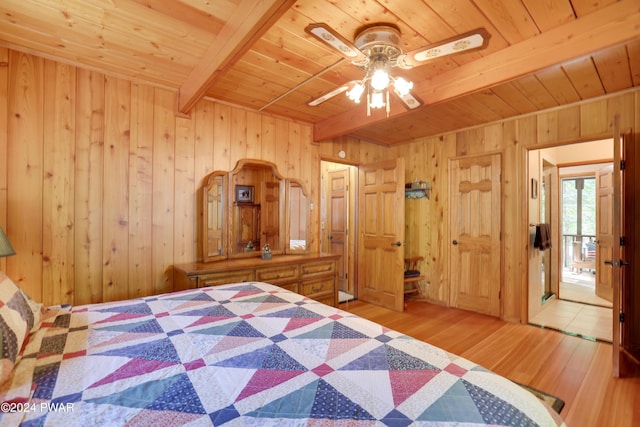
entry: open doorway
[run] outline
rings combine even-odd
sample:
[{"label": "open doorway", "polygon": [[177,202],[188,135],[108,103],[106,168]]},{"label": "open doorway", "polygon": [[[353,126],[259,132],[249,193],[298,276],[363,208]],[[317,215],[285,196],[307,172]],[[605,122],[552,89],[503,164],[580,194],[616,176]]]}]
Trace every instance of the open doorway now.
[{"label": "open doorway", "polygon": [[597,306],[612,307],[612,296],[597,292],[597,247],[597,241],[610,226],[610,218],[602,220],[599,216],[599,200],[608,197],[600,193],[613,190],[599,185],[598,176],[604,171],[612,170],[612,162],[605,162],[559,168],[560,179],[561,203],[560,211],[561,233],[560,249],[562,253],[560,275],[559,299]]},{"label": "open doorway", "polygon": [[[600,191],[598,177],[599,171],[612,163],[613,145],[612,140],[602,140],[534,150],[528,153],[531,194],[529,201],[529,222],[532,239],[529,257],[529,323],[593,339],[611,342],[612,333],[612,304],[596,294],[597,270],[602,254],[597,253],[599,227],[611,221],[611,217],[598,211]],[[544,248],[534,247],[534,236],[541,226],[549,231],[550,246]]]},{"label": "open doorway", "polygon": [[321,160],[321,171],[321,251],[341,255],[338,265],[338,277],[339,303],[346,302],[357,298],[357,294],[355,266],[356,258],[355,254],[357,243],[355,236],[355,214],[358,170],[357,166],[329,161]]}]

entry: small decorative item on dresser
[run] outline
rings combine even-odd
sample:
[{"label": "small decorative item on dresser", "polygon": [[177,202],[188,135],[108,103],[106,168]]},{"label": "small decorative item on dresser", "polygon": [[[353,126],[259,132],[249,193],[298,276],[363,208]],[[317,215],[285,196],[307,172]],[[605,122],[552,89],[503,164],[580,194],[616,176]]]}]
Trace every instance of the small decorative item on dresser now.
[{"label": "small decorative item on dresser", "polygon": [[262,259],[265,260],[271,260],[272,258],[272,252],[271,252],[269,244],[268,243],[264,245],[262,249]]}]

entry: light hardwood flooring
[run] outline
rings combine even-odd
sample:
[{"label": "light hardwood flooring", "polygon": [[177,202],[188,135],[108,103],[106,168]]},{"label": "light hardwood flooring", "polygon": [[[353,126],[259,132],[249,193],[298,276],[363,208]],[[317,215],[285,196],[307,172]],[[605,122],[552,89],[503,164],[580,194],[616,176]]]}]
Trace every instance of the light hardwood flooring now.
[{"label": "light hardwood flooring", "polygon": [[640,425],[640,378],[614,379],[611,374],[611,360],[612,346],[607,343],[588,340],[554,331],[533,326],[506,322],[496,318],[475,313],[443,307],[423,302],[408,301],[404,312],[396,312],[359,301],[353,301],[346,304],[340,304],[340,308],[464,357],[516,382],[523,383],[557,396],[566,401],[561,415],[568,426],[630,427]]}]

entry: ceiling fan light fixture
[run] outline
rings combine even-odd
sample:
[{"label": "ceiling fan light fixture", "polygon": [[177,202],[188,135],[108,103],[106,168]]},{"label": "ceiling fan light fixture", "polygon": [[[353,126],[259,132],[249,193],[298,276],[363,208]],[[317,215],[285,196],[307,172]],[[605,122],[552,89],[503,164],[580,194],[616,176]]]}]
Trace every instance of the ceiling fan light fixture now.
[{"label": "ceiling fan light fixture", "polygon": [[347,97],[351,100],[356,103],[360,103],[360,101],[361,97],[364,92],[365,88],[363,84],[358,82],[354,85],[352,89],[346,92]]},{"label": "ceiling fan light fixture", "polygon": [[399,77],[394,80],[394,87],[399,96],[403,97],[407,95],[413,88],[413,82],[405,80],[403,77]]},{"label": "ceiling fan light fixture", "polygon": [[408,110],[419,108],[424,103],[412,92],[414,84],[401,77],[394,77],[390,72],[393,68],[408,69],[421,65],[432,59],[487,48],[491,35],[483,27],[406,52],[403,51],[400,29],[392,23],[375,23],[364,27],[357,32],[353,43],[345,38],[327,24],[321,23],[312,23],[305,28],[306,32],[333,49],[365,72],[364,79],[350,82],[348,88],[343,86],[308,102],[312,106],[316,106],[343,91],[347,91],[346,96],[355,103],[360,103],[362,95],[366,90],[367,115],[370,116],[370,108],[386,108],[388,118],[390,111],[389,92],[393,92]]},{"label": "ceiling fan light fixture", "polygon": [[371,86],[377,91],[381,91],[387,88],[390,82],[390,77],[386,70],[379,68],[375,70],[371,77]]},{"label": "ceiling fan light fixture", "polygon": [[373,91],[371,95],[370,103],[370,107],[373,108],[382,108],[386,105],[383,92],[379,91]]}]

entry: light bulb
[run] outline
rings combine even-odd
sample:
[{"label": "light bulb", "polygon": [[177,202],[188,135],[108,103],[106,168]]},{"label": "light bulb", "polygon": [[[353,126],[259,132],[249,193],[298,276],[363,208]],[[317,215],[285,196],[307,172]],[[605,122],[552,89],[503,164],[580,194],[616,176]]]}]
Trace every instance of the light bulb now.
[{"label": "light bulb", "polygon": [[385,70],[381,69],[377,69],[373,74],[371,78],[371,85],[375,90],[380,91],[384,90],[388,86],[389,82],[389,75]]},{"label": "light bulb", "polygon": [[358,83],[356,83],[351,90],[346,92],[346,96],[354,102],[359,104],[361,96],[362,95],[365,89],[365,88],[362,84]]},{"label": "light bulb", "polygon": [[410,92],[413,87],[413,83],[404,79],[404,78],[400,77],[394,80],[394,87],[400,96],[405,96]]},{"label": "light bulb", "polygon": [[385,106],[385,104],[384,97],[382,92],[373,92],[371,98],[370,107],[373,108],[381,108]]}]

